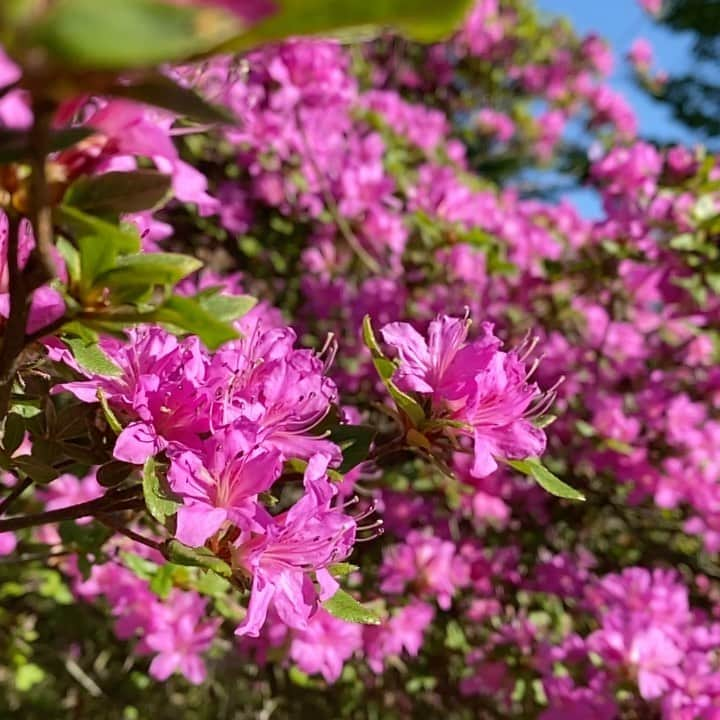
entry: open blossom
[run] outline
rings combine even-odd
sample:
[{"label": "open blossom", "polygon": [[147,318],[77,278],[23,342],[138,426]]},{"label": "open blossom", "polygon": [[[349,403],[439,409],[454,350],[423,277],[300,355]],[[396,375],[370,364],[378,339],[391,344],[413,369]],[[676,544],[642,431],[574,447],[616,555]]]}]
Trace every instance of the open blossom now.
[{"label": "open blossom", "polygon": [[[344,560],[349,554],[355,541],[356,521],[344,513],[342,506],[330,506],[335,492],[325,474],[328,462],[327,456],[315,455],[308,464],[304,481],[305,494],[287,511],[273,518],[259,507],[255,519],[262,528],[260,532],[248,531],[242,533],[233,549],[233,565],[252,579],[251,593],[246,617],[237,629],[235,634],[257,636],[266,620],[268,609],[272,606],[281,620],[290,627],[304,630],[319,607],[319,602],[333,595],[338,586],[327,570],[329,565]],[[321,591],[316,590],[310,574],[315,573]]]},{"label": "open blossom", "polygon": [[339,678],[345,662],[351,658],[362,646],[362,626],[337,619],[322,608],[309,621],[306,629],[294,631],[290,649],[290,657],[298,666],[300,670],[309,674],[320,673],[328,683],[333,683]]},{"label": "open blossom", "polygon": [[307,458],[322,452],[336,462],[340,459],[339,449],[332,443],[311,431],[325,417],[337,399],[337,390],[334,383],[326,376],[323,361],[312,351],[294,348],[296,334],[289,328],[265,328],[259,322],[244,339],[228,343],[213,356],[208,383],[215,388],[212,415],[214,427],[224,426],[241,418],[257,426],[258,443],[276,448],[286,458]]},{"label": "open blossom", "polygon": [[171,593],[167,602],[157,607],[155,613],[155,628],[144,637],[144,646],[156,654],[150,665],[149,674],[157,680],[165,680],[175,672],[181,672],[192,684],[200,684],[205,680],[206,670],[201,655],[211,646],[221,620],[217,619],[201,622],[207,602],[195,593],[186,593],[176,590]]},{"label": "open blossom", "polygon": [[390,547],[386,552],[380,571],[381,582],[380,587],[383,592],[392,593],[402,593],[409,586],[424,596],[436,597],[440,608],[449,609],[456,587],[464,581],[465,569],[463,561],[457,556],[454,543],[429,536],[417,531],[410,531],[406,537],[404,542]]},{"label": "open blossom", "polygon": [[184,502],[178,510],[176,537],[189,546],[200,546],[228,520],[238,527],[249,527],[255,511],[258,493],[269,490],[282,471],[282,457],[277,449],[256,446],[254,429],[237,424],[225,428],[204,441],[197,451],[186,450],[172,455],[168,481],[172,489]]},{"label": "open blossom", "polygon": [[390,323],[381,329],[384,341],[397,350],[399,365],[394,377],[400,389],[430,396],[433,419],[447,419],[464,424],[467,428],[459,431],[473,438],[474,465],[471,472],[474,477],[484,477],[497,469],[496,458],[518,459],[541,454],[545,448],[545,434],[534,426],[528,417],[533,411],[533,403],[542,397],[537,385],[528,383],[529,374],[522,357],[517,351],[505,352],[501,350],[501,341],[493,335],[491,323],[482,324],[483,335],[473,342],[467,343],[469,323],[465,320],[444,315],[430,323],[427,341],[408,323]]},{"label": "open blossom", "polygon": [[363,634],[364,651],[369,665],[374,672],[381,673],[387,659],[391,657],[399,657],[405,652],[412,657],[416,657],[421,648],[425,632],[435,616],[435,610],[432,605],[418,600],[412,600],[409,604],[399,609],[388,619],[379,626],[365,626]]},{"label": "open blossom", "polygon": [[181,341],[158,327],[142,327],[128,331],[128,342],[124,343],[111,339],[103,340],[101,344],[105,352],[122,370],[122,374],[116,377],[95,374],[88,380],[67,383],[57,387],[71,392],[83,402],[96,402],[98,390],[102,391],[111,407],[131,420],[117,439],[114,454],[117,459],[132,463],[142,464],[146,459],[166,449],[172,443],[190,447],[197,445],[200,434],[209,431],[210,389],[204,384],[208,358],[196,337]]}]

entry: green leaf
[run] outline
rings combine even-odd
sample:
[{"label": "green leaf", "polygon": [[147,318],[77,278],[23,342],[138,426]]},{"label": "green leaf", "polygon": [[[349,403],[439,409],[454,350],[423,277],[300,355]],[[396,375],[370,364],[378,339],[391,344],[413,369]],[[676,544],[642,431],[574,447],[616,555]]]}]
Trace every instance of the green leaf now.
[{"label": "green leaf", "polygon": [[84,553],[97,552],[112,534],[111,530],[96,522],[80,525],[72,520],[60,522],[58,527],[59,533],[64,545],[75,549],[79,552]]},{"label": "green leaf", "polygon": [[30,691],[36,685],[43,681],[45,677],[45,671],[39,666],[33,663],[26,663],[19,667],[15,675],[15,686],[19,691],[24,693]]},{"label": "green leaf", "polygon": [[108,404],[107,399],[102,389],[98,387],[96,395],[103,411],[104,416],[108,424],[115,434],[118,435],[122,432],[123,428],[121,424]]},{"label": "green leaf", "polygon": [[377,625],[381,623],[381,619],[376,613],[360,603],[342,589],[339,589],[332,597],[325,601],[322,605],[329,613],[338,618],[349,622],[365,624]]},{"label": "green leaf", "polygon": [[192,548],[185,545],[176,540],[169,540],[165,545],[165,555],[171,562],[181,565],[203,568],[214,572],[223,577],[228,578],[232,576],[232,570],[228,564],[216,556],[210,551],[204,547]]},{"label": "green leaf", "polygon": [[164,487],[159,476],[154,458],[150,457],[146,461],[143,468],[143,492],[147,508],[151,515],[161,523],[165,523],[166,518],[175,514],[178,508],[182,505],[182,501],[171,493],[170,489]]},{"label": "green leaf", "polygon": [[121,376],[123,372],[101,349],[96,341],[88,341],[82,338],[63,338],[63,340],[72,352],[73,356],[80,366],[91,373],[108,376]]},{"label": "green leaf", "polygon": [[83,235],[77,241],[80,265],[79,282],[81,290],[80,300],[84,297],[82,293],[87,293],[94,287],[97,277],[113,267],[117,258],[117,252],[111,244],[106,244],[99,236]]},{"label": "green leaf", "polygon": [[367,459],[372,442],[377,432],[376,428],[366,425],[339,425],[330,430],[330,439],[341,447],[344,460],[338,469],[340,473],[346,473]]},{"label": "green leaf", "polygon": [[374,365],[380,377],[394,400],[396,405],[410,420],[415,427],[421,426],[425,421],[425,414],[419,403],[409,395],[399,389],[391,379],[396,369],[395,364],[384,356],[375,336],[370,316],[366,315],[363,320],[363,335],[364,341],[371,353]]},{"label": "green leaf", "polygon": [[126,84],[118,84],[109,89],[106,93],[112,96],[126,98],[165,109],[191,120],[203,123],[228,123],[237,124],[237,120],[230,111],[225,108],[211,104],[192,89],[181,86],[161,73],[151,72]]},{"label": "green leaf", "polygon": [[173,575],[176,567],[170,562],[160,566],[157,571],[153,576],[149,584],[150,590],[161,598],[167,598],[173,587]]},{"label": "green leaf", "polygon": [[75,237],[90,236],[99,238],[103,244],[112,247],[117,253],[138,253],[141,248],[140,238],[136,229],[127,227],[118,227],[106,221],[88,214],[75,207],[60,205],[54,211],[56,222],[70,231]]},{"label": "green leaf", "polygon": [[158,569],[158,565],[136,554],[127,552],[121,552],[120,556],[125,566],[141,579],[150,580]]},{"label": "green leaf", "polygon": [[223,322],[232,322],[246,315],[258,302],[256,298],[248,295],[224,295],[217,292],[210,294],[203,293],[198,294],[195,298],[200,305],[215,318]]},{"label": "green leaf", "polygon": [[61,474],[59,470],[45,463],[30,455],[24,455],[12,459],[12,465],[23,472],[34,482],[40,484],[47,484],[53,481]]},{"label": "green leaf", "polygon": [[571,500],[582,501],[586,500],[585,496],[581,493],[565,483],[544,467],[538,458],[527,458],[523,460],[507,460],[509,465],[520,472],[531,477],[542,487],[551,494],[559,497]]},{"label": "green leaf", "polygon": [[22,417],[15,412],[10,412],[6,417],[4,432],[2,440],[2,445],[3,449],[7,455],[12,455],[20,445],[25,435],[25,424]]},{"label": "green leaf", "polygon": [[[0,164],[28,161],[32,155],[32,149],[29,132],[21,131],[2,129],[0,133]],[[49,152],[56,152],[72,146],[95,133],[96,131],[90,128],[67,128],[69,129],[51,131],[49,139]]]},{"label": "green leaf", "polygon": [[206,572],[201,574],[194,583],[194,589],[201,594],[216,598],[225,596],[232,587],[228,580],[213,572]]},{"label": "green leaf", "polygon": [[96,474],[97,483],[104,487],[114,487],[118,485],[128,478],[135,471],[135,466],[124,462],[114,460],[102,465],[98,470]]},{"label": "green leaf", "polygon": [[121,289],[125,286],[136,286],[145,284],[150,286],[159,285],[174,285],[203,266],[202,261],[187,255],[175,253],[148,253],[129,255],[120,257],[112,268],[99,275],[96,279],[96,286]]},{"label": "green leaf", "polygon": [[85,212],[95,215],[101,215],[139,212],[154,208],[168,197],[171,187],[171,176],[152,170],[137,170],[130,172],[110,172],[93,176],[81,176],[67,190],[63,199],[63,205],[75,207]]},{"label": "green leaf", "polygon": [[153,321],[169,324],[177,329],[197,335],[209,349],[214,350],[229,340],[237,339],[240,335],[233,329],[231,325],[218,319],[205,309],[196,299],[177,296],[172,296],[150,315]]},{"label": "green leaf", "polygon": [[56,0],[34,29],[32,40],[44,47],[49,54],[71,68],[114,70],[154,66],[165,62],[178,61],[209,49],[236,33],[239,25],[232,16],[215,8],[178,6],[161,0]]},{"label": "green leaf", "polygon": [[358,566],[353,564],[344,562],[339,563],[335,563],[331,565],[327,568],[331,575],[336,578],[340,577],[344,577],[360,569]]},{"label": "green leaf", "polygon": [[69,278],[72,284],[79,281],[81,273],[81,264],[79,252],[69,241],[62,237],[56,240],[56,246],[65,263]]},{"label": "green leaf", "polygon": [[366,32],[391,27],[417,40],[431,42],[445,38],[459,24],[471,4],[471,0],[450,0],[440,3],[430,0],[345,0],[341,2],[325,0],[277,0],[278,9],[275,13],[223,46],[223,50],[244,50],[261,43],[280,40],[289,36],[345,34],[353,30]]}]

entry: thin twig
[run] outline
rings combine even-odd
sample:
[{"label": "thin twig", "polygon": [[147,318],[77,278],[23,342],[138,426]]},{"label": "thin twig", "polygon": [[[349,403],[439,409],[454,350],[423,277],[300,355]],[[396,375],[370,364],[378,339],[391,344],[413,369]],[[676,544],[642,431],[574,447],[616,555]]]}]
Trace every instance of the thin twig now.
[{"label": "thin twig", "polygon": [[8,565],[21,564],[26,562],[41,561],[59,557],[64,557],[75,554],[73,551],[65,550],[47,553],[38,553],[22,556],[15,556],[11,555],[6,557],[0,558],[0,565]]},{"label": "thin twig", "polygon": [[310,147],[304,124],[298,112],[295,112],[296,120],[307,158],[317,176],[326,207],[347,243],[360,260],[365,264],[370,271],[376,274],[381,274],[381,268],[379,264],[364,248],[341,213],[333,195],[327,184],[325,175],[320,168]]},{"label": "thin twig", "polygon": [[23,481],[18,481],[11,491],[0,503],[0,516],[2,516],[11,504],[32,484],[32,480],[26,477]]},{"label": "thin twig", "polygon": [[163,543],[154,540],[132,530],[119,523],[111,516],[101,513],[96,516],[97,520],[107,527],[127,537],[132,540],[162,553],[163,547]]}]

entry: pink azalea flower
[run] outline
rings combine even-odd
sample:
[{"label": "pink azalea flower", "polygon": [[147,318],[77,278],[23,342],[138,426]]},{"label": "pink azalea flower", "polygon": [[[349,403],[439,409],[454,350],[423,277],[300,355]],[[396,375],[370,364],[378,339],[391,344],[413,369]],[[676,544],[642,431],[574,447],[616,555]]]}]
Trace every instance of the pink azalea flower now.
[{"label": "pink azalea flower", "polygon": [[12,554],[17,546],[17,540],[13,532],[2,532],[0,535],[0,556]]},{"label": "pink azalea flower", "polygon": [[379,588],[385,593],[403,593],[408,585],[416,588],[418,592],[436,597],[441,609],[449,609],[456,587],[464,581],[464,565],[461,559],[457,557],[454,543],[430,536],[417,531],[410,531],[402,544],[393,545],[386,550],[380,572],[381,583]]},{"label": "pink azalea flower", "polygon": [[340,677],[345,662],[351,658],[362,646],[362,626],[335,618],[322,608],[309,621],[306,629],[294,631],[290,647],[290,656],[302,671],[309,674],[320,673],[328,683],[333,683]]},{"label": "pink azalea flower", "polygon": [[252,428],[235,425],[227,427],[207,440],[195,451],[183,451],[171,455],[171,463],[168,475],[169,487],[183,499],[183,506],[178,509],[176,537],[189,546],[200,546],[227,521],[241,527],[249,527],[256,507],[257,494],[269,489],[282,472],[282,458],[278,449],[254,446],[255,434]]},{"label": "pink azalea flower", "polygon": [[527,419],[531,404],[541,397],[537,385],[527,383],[528,373],[518,352],[507,353],[500,350],[501,342],[492,334],[492,324],[482,324],[483,336],[472,343],[466,343],[469,322],[443,315],[429,324],[428,342],[411,325],[404,323],[391,323],[381,329],[384,340],[398,351],[399,365],[394,377],[401,389],[431,396],[434,418],[446,418],[466,424],[468,430],[460,431],[474,438],[474,463],[471,473],[476,477],[484,477],[497,469],[496,457],[515,459],[539,455],[545,450],[545,435]]},{"label": "pink azalea flower", "polygon": [[[244,532],[240,537],[234,551],[233,564],[252,577],[251,594],[246,617],[237,629],[235,634],[257,636],[265,621],[271,603],[282,622],[293,628],[304,629],[318,608],[320,601],[333,595],[339,586],[326,569],[330,564],[344,560],[349,555],[355,540],[356,524],[353,518],[343,513],[341,507],[330,507],[330,501],[334,492],[325,474],[329,458],[322,456],[316,456],[310,460],[305,475],[305,493],[286,513],[273,517],[258,508],[257,519],[263,526],[263,533]],[[314,571],[321,590],[316,590],[310,576]]]},{"label": "pink azalea flower", "polygon": [[158,680],[165,680],[175,672],[180,672],[191,683],[197,685],[205,681],[206,671],[204,663],[200,655],[210,647],[220,624],[220,619],[201,622],[207,602],[197,594],[174,590],[166,602],[157,609],[159,620],[156,627],[144,639],[144,643],[149,651],[157,653],[151,662],[149,672],[151,676]]}]

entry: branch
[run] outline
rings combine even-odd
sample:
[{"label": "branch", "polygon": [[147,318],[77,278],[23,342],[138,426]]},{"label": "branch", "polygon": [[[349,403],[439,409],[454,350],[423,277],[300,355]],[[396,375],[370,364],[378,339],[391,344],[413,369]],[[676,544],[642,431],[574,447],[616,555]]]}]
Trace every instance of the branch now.
[{"label": "branch", "polygon": [[373,274],[381,274],[381,268],[379,264],[363,247],[345,218],[341,213],[330,188],[326,182],[326,178],[318,164],[310,147],[303,120],[296,109],[295,117],[299,132],[304,145],[305,153],[317,177],[325,203],[327,209],[349,247]]},{"label": "branch", "polygon": [[32,106],[34,121],[29,138],[32,151],[31,162],[30,195],[30,219],[35,239],[35,248],[28,264],[28,272],[34,276],[30,283],[32,290],[57,276],[57,270],[53,257],[54,237],[51,208],[46,171],[46,160],[49,149],[49,140],[55,108],[54,102],[43,99],[35,99]]},{"label": "branch", "polygon": [[0,503],[0,516],[2,516],[10,505],[32,484],[32,480],[26,477],[23,481],[18,481],[11,491]]},{"label": "branch", "polygon": [[111,516],[101,513],[95,517],[100,523],[132,540],[155,550],[163,554],[163,543],[153,540],[130,529],[118,522]]},{"label": "branch", "polygon": [[12,216],[8,216],[8,245],[7,256],[9,279],[10,309],[9,316],[3,333],[2,346],[0,350],[0,421],[6,417],[9,407],[12,386],[15,376],[17,359],[23,348],[28,309],[27,294],[24,279],[19,267],[18,250],[20,222]]},{"label": "branch", "polygon": [[136,509],[143,506],[141,495],[142,490],[140,484],[120,491],[110,492],[96,499],[68,507],[55,510],[4,519],[0,519],[0,533],[69,520],[74,520],[84,517],[95,516],[102,513],[108,513],[128,509]]}]

